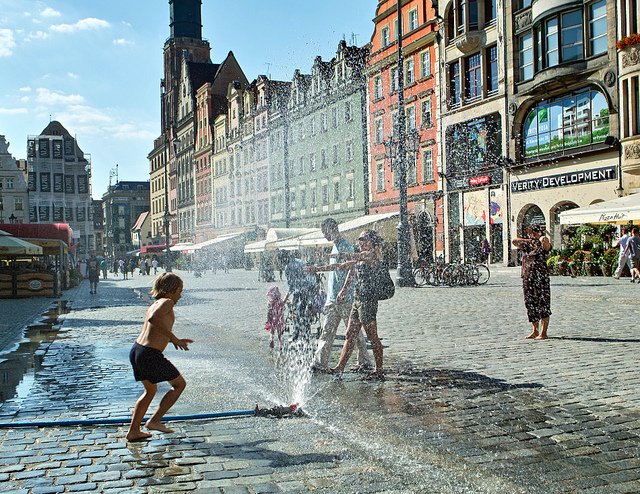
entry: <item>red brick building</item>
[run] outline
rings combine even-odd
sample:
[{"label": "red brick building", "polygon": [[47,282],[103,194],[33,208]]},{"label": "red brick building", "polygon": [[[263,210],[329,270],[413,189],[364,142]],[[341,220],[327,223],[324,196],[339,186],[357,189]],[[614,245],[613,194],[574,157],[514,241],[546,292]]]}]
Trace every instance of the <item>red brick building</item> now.
[{"label": "red brick building", "polygon": [[[436,94],[436,41],[437,23],[431,0],[403,0],[401,9],[403,34],[402,39],[404,62],[403,72],[406,124],[408,129],[416,129],[420,137],[415,158],[407,161],[408,207],[418,256],[430,256],[443,251],[443,214],[441,194],[436,166],[437,156],[435,111],[437,107]],[[369,210],[372,214],[399,210],[399,192],[396,175],[385,152],[384,142],[393,134],[394,121],[397,117],[398,105],[398,20],[396,0],[380,0],[376,9],[375,26],[371,41],[371,53],[368,63],[370,172],[371,196]]]}]

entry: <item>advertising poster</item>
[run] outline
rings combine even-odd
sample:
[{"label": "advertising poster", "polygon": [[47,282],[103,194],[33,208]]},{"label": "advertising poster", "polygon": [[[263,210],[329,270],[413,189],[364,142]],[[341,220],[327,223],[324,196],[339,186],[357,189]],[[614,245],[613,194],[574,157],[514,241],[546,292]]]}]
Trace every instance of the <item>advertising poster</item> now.
[{"label": "advertising poster", "polygon": [[78,181],[78,192],[79,194],[83,194],[88,193],[88,182],[87,178],[89,178],[85,175],[78,175],[77,179]]},{"label": "advertising poster", "polygon": [[28,172],[28,190],[32,192],[36,192],[36,173],[34,172]]},{"label": "advertising poster", "polygon": [[464,203],[464,226],[485,225],[487,195],[486,190],[479,190],[465,193],[463,197]]},{"label": "advertising poster", "polygon": [[66,161],[73,160],[75,156],[75,149],[74,140],[70,137],[65,137],[64,140],[64,154]]},{"label": "advertising poster", "polygon": [[50,158],[49,139],[43,138],[39,140],[38,147],[39,153],[38,151],[38,156],[41,158]]},{"label": "advertising poster", "polygon": [[29,139],[27,145],[27,150],[28,158],[35,158],[36,156],[36,151],[35,140],[33,139]]},{"label": "advertising poster", "polygon": [[61,140],[53,140],[52,143],[52,150],[53,158],[56,159],[62,159],[63,157],[63,144]]},{"label": "advertising poster", "polygon": [[73,194],[75,192],[74,181],[74,175],[65,175],[65,193],[69,193]]},{"label": "advertising poster", "polygon": [[64,184],[63,186],[64,180],[64,175],[61,173],[54,173],[53,180],[54,178],[53,191],[56,193],[62,193],[64,190]]},{"label": "advertising poster", "polygon": [[490,190],[490,202],[489,206],[490,216],[490,224],[499,224],[503,223],[503,211],[506,211],[505,207],[506,207],[505,195],[502,189],[497,189]]},{"label": "advertising poster", "polygon": [[50,173],[46,172],[48,173],[40,173],[40,188],[41,192],[50,192],[51,190]]},{"label": "advertising poster", "polygon": [[61,206],[55,206],[54,204],[53,213],[53,221],[56,222],[63,222],[64,220],[64,208]]},{"label": "advertising poster", "polygon": [[45,222],[45,223],[50,221],[49,217],[49,213],[50,207],[48,206],[39,206],[38,210],[40,222]]},{"label": "advertising poster", "polygon": [[29,219],[30,223],[36,223],[38,222],[37,211],[37,207],[34,205],[30,205],[29,208]]},{"label": "advertising poster", "polygon": [[69,204],[68,203],[65,209],[65,220],[66,222],[70,222],[73,221],[73,206]]},{"label": "advertising poster", "polygon": [[86,219],[86,211],[84,207],[82,206],[78,206],[77,208],[76,217],[77,221],[85,221]]}]

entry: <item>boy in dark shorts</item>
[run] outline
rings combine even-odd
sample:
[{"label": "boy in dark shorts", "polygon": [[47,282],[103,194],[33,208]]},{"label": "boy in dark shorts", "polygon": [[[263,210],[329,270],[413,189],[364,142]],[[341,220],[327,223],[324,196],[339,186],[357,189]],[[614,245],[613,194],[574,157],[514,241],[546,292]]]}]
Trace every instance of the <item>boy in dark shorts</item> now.
[{"label": "boy in dark shorts", "polygon": [[156,300],[147,310],[142,330],[130,352],[130,360],[133,368],[135,380],[143,383],[144,391],[134,406],[133,415],[129,430],[126,436],[128,442],[147,440],[151,435],[140,430],[142,420],[157,391],[157,383],[168,381],[172,387],[162,399],[157,409],[145,424],[146,429],[170,433],[174,431],[163,425],[161,421],[164,415],[178,399],[186,386],[186,382],[177,369],[164,357],[163,352],[170,341],[176,349],[188,350],[188,345],[194,341],[187,339],[179,339],[172,332],[175,316],[173,308],[181,297],[184,282],[174,273],[163,273],[155,279],[151,294]]}]

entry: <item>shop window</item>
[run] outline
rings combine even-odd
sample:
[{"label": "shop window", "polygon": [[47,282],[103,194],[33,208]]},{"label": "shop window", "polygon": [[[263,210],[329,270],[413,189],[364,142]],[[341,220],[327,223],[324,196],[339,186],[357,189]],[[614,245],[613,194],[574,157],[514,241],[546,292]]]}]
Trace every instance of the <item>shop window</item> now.
[{"label": "shop window", "polygon": [[525,158],[601,142],[609,135],[609,111],[606,99],[601,92],[593,90],[572,93],[556,99],[541,102],[530,111],[525,119],[523,127],[524,148],[523,153]]}]

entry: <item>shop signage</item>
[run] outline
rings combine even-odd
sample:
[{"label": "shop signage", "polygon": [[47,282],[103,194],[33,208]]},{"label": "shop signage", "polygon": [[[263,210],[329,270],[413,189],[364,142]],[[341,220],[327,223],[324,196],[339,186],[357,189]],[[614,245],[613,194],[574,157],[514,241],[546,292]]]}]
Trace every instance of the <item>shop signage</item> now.
[{"label": "shop signage", "polygon": [[470,178],[469,181],[470,186],[476,186],[485,185],[491,183],[491,177],[487,175],[481,175],[483,176],[478,176]]},{"label": "shop signage", "polygon": [[552,188],[578,185],[582,184],[613,180],[617,178],[616,165],[611,166],[575,172],[552,175],[516,181],[511,183],[511,191],[514,193],[526,192]]}]

